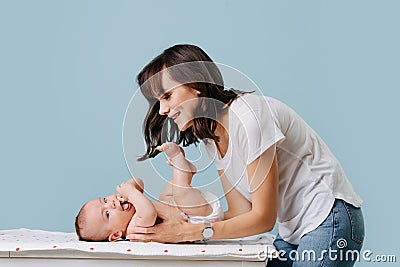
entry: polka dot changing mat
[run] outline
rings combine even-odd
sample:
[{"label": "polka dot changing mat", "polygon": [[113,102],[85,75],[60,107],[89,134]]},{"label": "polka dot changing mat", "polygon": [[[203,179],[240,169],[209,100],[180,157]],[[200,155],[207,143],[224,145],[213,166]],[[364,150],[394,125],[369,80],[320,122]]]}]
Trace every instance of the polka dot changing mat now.
[{"label": "polka dot changing mat", "polygon": [[44,251],[48,252],[60,250],[73,253],[77,251],[91,253],[111,253],[115,255],[160,256],[179,256],[190,257],[213,256],[221,257],[225,256],[252,259],[257,259],[258,255],[267,248],[270,252],[274,250],[272,243],[275,236],[268,234],[264,234],[241,239],[210,241],[206,243],[174,244],[163,244],[155,242],[144,243],[140,242],[119,241],[117,242],[89,242],[79,241],[75,233],[55,232],[39,230],[21,229],[15,229],[11,230],[0,230],[0,252],[11,252],[15,253],[33,251]]}]

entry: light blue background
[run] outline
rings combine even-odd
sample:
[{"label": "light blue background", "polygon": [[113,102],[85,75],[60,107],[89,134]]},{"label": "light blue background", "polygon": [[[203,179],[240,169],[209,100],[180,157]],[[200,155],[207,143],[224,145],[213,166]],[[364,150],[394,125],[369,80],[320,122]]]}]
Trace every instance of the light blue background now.
[{"label": "light blue background", "polygon": [[[116,185],[129,177],[122,150],[122,126],[125,110],[137,88],[135,76],[145,64],[164,49],[176,43],[192,43],[201,46],[215,61],[232,66],[248,75],[266,94],[279,99],[293,107],[322,137],[341,162],[350,180],[364,200],[363,210],[365,216],[367,238],[363,249],[370,249],[376,254],[396,254],[399,259],[398,211],[399,165],[399,115],[400,34],[400,1],[197,1],[46,1],[0,1],[0,111],[1,117],[0,150],[1,203],[0,230],[21,227],[59,231],[73,231],[74,216],[83,202],[91,198],[113,193]],[[137,117],[137,126],[141,126],[143,117]]]}]

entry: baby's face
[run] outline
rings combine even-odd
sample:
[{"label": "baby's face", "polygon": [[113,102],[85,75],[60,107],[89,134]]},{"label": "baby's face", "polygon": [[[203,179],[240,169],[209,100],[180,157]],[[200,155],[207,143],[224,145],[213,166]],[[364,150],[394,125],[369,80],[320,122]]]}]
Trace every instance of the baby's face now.
[{"label": "baby's face", "polygon": [[124,235],[131,219],[135,212],[134,206],[130,203],[126,202],[122,203],[117,199],[116,195],[112,195],[102,198],[94,199],[90,201],[86,204],[87,215],[87,223],[95,228],[98,233],[102,233],[106,232],[108,235],[116,232],[121,231]]}]

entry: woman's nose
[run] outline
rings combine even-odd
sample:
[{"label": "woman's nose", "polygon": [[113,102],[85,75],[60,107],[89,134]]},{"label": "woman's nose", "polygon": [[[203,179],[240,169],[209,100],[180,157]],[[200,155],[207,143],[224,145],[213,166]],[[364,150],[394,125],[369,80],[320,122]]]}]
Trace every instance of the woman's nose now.
[{"label": "woman's nose", "polygon": [[167,101],[160,101],[160,105],[159,114],[162,115],[167,115],[169,113],[170,109],[167,103],[165,102]]}]

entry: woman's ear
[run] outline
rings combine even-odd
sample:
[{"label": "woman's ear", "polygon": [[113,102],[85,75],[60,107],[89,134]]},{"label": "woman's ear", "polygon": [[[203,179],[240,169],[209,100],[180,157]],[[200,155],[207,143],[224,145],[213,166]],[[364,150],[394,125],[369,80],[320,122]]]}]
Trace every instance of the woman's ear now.
[{"label": "woman's ear", "polygon": [[122,236],[122,231],[117,231],[119,232],[115,232],[109,235],[108,240],[111,242],[113,242],[121,238]]}]

